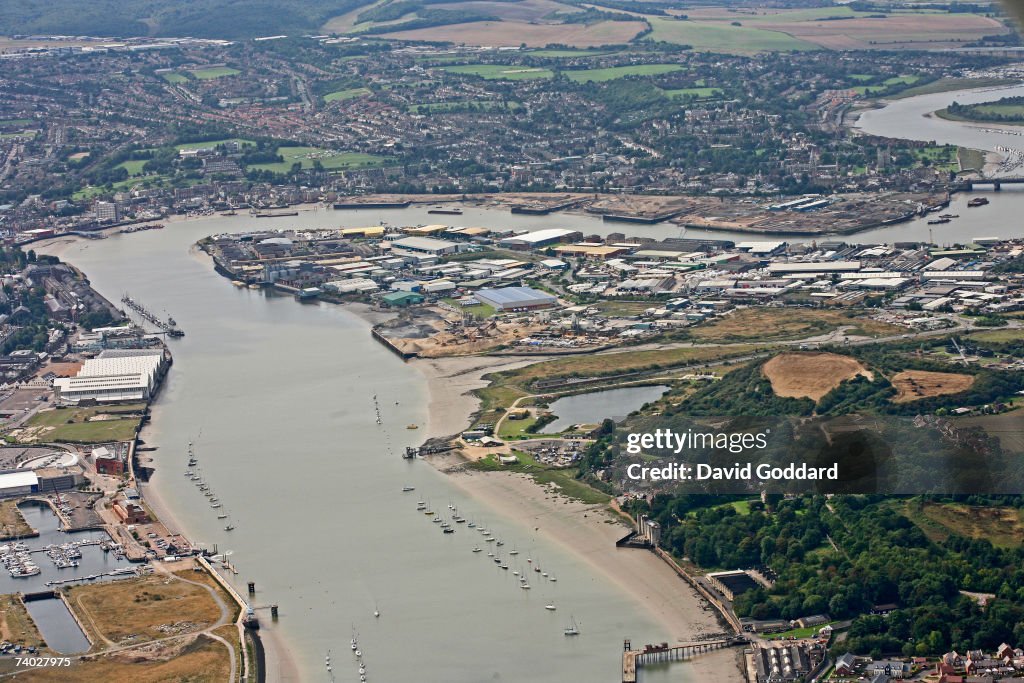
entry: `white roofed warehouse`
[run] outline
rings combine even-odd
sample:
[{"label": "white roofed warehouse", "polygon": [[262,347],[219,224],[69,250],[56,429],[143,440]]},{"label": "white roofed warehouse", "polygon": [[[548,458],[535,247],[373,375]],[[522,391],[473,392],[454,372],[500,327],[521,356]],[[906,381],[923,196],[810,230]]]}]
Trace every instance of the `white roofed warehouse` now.
[{"label": "white roofed warehouse", "polygon": [[557,304],[557,298],[551,294],[528,287],[507,287],[494,289],[481,289],[474,293],[474,297],[483,303],[491,306],[499,311],[505,311],[528,310],[553,306]]},{"label": "white roofed warehouse", "polygon": [[155,391],[169,364],[163,349],[140,350],[104,350],[97,358],[87,360],[75,377],[54,379],[54,386],[59,403],[67,404],[77,404],[85,402],[105,403],[147,401]]}]

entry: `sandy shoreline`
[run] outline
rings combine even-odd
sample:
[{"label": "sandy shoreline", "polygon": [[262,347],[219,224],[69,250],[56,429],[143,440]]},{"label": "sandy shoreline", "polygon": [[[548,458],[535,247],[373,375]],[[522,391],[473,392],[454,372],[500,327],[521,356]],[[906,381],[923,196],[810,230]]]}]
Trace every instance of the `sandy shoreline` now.
[{"label": "sandy shoreline", "polygon": [[[665,629],[665,640],[671,642],[689,642],[708,634],[726,631],[714,610],[666,564],[650,551],[615,548],[615,542],[629,531],[623,520],[601,505],[589,505],[560,495],[523,474],[465,470],[461,456],[429,456],[431,464],[449,475],[450,480],[466,494],[493,508],[497,513],[532,527],[583,561],[627,595]],[[478,409],[479,400],[468,392],[489,384],[481,377],[487,373],[520,367],[546,359],[541,357],[519,358],[473,356],[432,359],[416,359],[410,362],[426,379],[428,386],[428,411],[427,438],[442,437],[458,433],[469,426],[471,414]],[[699,657],[686,665],[694,680],[727,683],[742,683],[745,679],[735,650],[721,650]]]},{"label": "sandy shoreline", "polygon": [[[289,683],[302,681],[298,669],[284,639],[277,629],[263,629],[257,634],[264,647],[267,681]],[[159,519],[171,533],[180,533],[191,540],[191,536],[176,517],[156,486],[148,482],[138,484],[145,502]],[[152,462],[154,467],[163,467],[165,476],[170,474],[169,467],[156,459]],[[152,420],[156,420],[159,408],[154,406]],[[139,436],[144,440],[146,436],[145,426]]]}]

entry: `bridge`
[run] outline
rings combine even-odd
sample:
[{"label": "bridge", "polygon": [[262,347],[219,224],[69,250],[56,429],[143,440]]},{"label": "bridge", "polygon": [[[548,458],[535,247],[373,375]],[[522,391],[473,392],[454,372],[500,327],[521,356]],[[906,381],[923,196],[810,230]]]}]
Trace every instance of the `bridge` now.
[{"label": "bridge", "polygon": [[1000,176],[1002,177],[973,179],[964,179],[960,184],[958,189],[972,191],[978,185],[993,185],[995,191],[1000,191],[1002,185],[1009,184],[1024,184],[1024,177],[1020,176]]},{"label": "bridge", "polygon": [[735,636],[730,638],[679,644],[675,646],[669,646],[667,642],[656,645],[646,645],[640,650],[633,650],[628,639],[624,641],[624,649],[622,657],[622,683],[637,683],[637,670],[648,664],[686,660],[707,652],[728,647],[748,645],[748,641],[745,637]]}]

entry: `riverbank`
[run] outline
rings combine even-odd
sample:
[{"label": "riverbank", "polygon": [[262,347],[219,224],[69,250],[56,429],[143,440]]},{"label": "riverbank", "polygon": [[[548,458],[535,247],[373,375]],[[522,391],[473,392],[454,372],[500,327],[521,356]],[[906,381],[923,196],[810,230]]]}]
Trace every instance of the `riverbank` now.
[{"label": "riverbank", "polygon": [[[625,521],[604,505],[586,504],[559,494],[555,488],[541,485],[527,475],[504,472],[485,472],[467,469],[465,459],[458,455],[446,454],[427,458],[428,462],[442,472],[465,494],[482,502],[504,517],[514,520],[562,547],[607,579],[652,617],[665,631],[665,639],[671,642],[690,642],[726,630],[715,611],[665,563],[652,553],[643,550],[616,548],[615,543],[630,530]],[[489,384],[484,375],[540,362],[546,358],[516,359],[476,356],[434,359],[417,359],[409,362],[427,380],[429,400],[425,438],[446,437],[466,430],[480,401],[470,392]],[[701,656],[687,665],[697,681],[714,680],[729,683],[744,682],[740,661],[730,649]]]}]

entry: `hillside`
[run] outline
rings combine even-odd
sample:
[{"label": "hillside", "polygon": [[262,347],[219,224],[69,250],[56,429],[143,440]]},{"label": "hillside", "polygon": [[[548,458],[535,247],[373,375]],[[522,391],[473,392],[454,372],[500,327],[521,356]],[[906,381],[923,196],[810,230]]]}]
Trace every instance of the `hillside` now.
[{"label": "hillside", "polygon": [[232,39],[281,34],[298,34],[317,30],[330,18],[371,3],[373,0],[318,0],[309,3],[298,0],[196,0],[167,2],[162,0],[96,0],[86,3],[74,0],[0,0],[0,35],[30,34],[54,34],[108,36],[185,36]]}]

